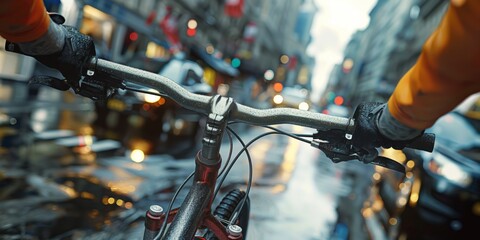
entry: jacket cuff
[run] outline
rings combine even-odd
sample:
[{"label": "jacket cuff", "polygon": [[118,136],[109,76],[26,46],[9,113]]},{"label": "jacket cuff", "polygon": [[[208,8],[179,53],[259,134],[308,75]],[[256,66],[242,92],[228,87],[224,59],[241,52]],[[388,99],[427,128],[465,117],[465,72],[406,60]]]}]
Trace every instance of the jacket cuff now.
[{"label": "jacket cuff", "polygon": [[50,23],[47,32],[39,38],[35,40],[30,42],[18,43],[20,48],[25,54],[33,56],[44,55],[49,55],[58,52],[62,50],[65,43],[65,32],[63,27],[57,24],[50,19]]},{"label": "jacket cuff", "polygon": [[411,128],[403,124],[394,118],[390,112],[387,104],[385,104],[385,107],[382,112],[377,118],[377,126],[381,134],[385,137],[391,140],[409,140],[415,138],[421,134],[423,130]]}]

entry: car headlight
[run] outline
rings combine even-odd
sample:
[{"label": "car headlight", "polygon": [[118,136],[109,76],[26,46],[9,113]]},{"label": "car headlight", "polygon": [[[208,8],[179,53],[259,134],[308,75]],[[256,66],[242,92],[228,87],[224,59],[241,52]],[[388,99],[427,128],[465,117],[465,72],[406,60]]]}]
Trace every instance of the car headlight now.
[{"label": "car headlight", "polygon": [[298,110],[303,110],[307,111],[309,108],[309,104],[305,102],[301,102],[298,107],[300,109]]},{"label": "car headlight", "polygon": [[273,101],[275,104],[281,104],[283,101],[283,96],[279,94],[278,94],[274,96]]},{"label": "car headlight", "polygon": [[428,167],[430,171],[443,177],[451,181],[457,185],[464,187],[467,187],[471,183],[472,179],[471,175],[467,172],[463,170],[446,156],[436,153],[438,154],[434,154],[432,160],[429,162]]}]

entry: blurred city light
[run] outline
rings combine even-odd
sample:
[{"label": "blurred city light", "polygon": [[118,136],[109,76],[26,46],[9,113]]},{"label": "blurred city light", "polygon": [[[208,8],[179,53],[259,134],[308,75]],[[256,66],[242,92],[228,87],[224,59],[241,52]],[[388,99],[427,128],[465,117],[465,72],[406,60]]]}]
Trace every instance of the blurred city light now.
[{"label": "blurred city light", "polygon": [[196,29],[194,29],[188,28],[186,33],[187,35],[187,36],[191,37],[195,36],[196,32]]},{"label": "blurred city light", "polygon": [[283,64],[285,64],[289,62],[289,57],[286,55],[282,55],[280,58],[280,62]]},{"label": "blurred city light", "polygon": [[336,96],[334,99],[334,103],[337,105],[342,105],[344,102],[344,98],[341,96]]},{"label": "blurred city light", "polygon": [[279,94],[278,94],[274,96],[273,101],[275,104],[281,104],[283,101],[283,96]]},{"label": "blurred city light", "polygon": [[242,61],[238,58],[233,58],[231,62],[232,67],[237,68],[240,66],[241,62]]},{"label": "blurred city light", "polygon": [[137,163],[143,162],[145,158],[145,155],[143,151],[138,149],[134,149],[131,153],[130,156],[131,160]]},{"label": "blurred city light", "polygon": [[269,81],[273,79],[275,74],[274,75],[274,71],[270,69],[268,70],[266,70],[264,74],[264,78]]},{"label": "blurred city light", "polygon": [[209,54],[213,54],[215,49],[214,48],[212,45],[208,45],[206,48],[206,52]]},{"label": "blurred city light", "polygon": [[194,19],[190,19],[187,23],[187,33],[186,31],[187,36],[192,37],[196,35],[196,29],[198,25],[197,21]]},{"label": "blurred city light", "polygon": [[283,88],[283,84],[278,82],[276,82],[273,86],[274,91],[277,92],[281,92]]},{"label": "blurred city light", "polygon": [[306,111],[309,110],[309,104],[305,102],[301,102],[298,107],[300,109],[298,110],[302,110]]},{"label": "blurred city light", "polygon": [[[160,96],[152,94],[139,93],[143,101],[150,103],[154,103],[160,100],[161,98]],[[147,91],[154,93],[158,93],[160,92],[154,89],[148,89]]]},{"label": "blurred city light", "polygon": [[190,19],[187,23],[188,28],[193,29],[197,28],[197,24],[198,25],[196,20],[194,19]]},{"label": "blurred city light", "polygon": [[342,71],[345,73],[349,73],[353,67],[354,63],[354,61],[352,59],[348,58],[344,60],[342,67]]},{"label": "blurred city light", "polygon": [[135,32],[131,32],[129,36],[129,39],[132,41],[136,41],[138,38],[138,34]]}]

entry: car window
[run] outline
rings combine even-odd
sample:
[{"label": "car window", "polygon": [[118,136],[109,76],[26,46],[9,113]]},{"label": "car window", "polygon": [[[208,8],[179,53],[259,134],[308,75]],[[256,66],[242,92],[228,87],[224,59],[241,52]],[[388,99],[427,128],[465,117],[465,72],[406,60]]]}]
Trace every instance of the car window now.
[{"label": "car window", "polygon": [[185,74],[182,70],[182,68],[183,62],[175,59],[173,59],[168,63],[167,63],[163,69],[159,72],[159,74],[176,82],[177,83],[181,83],[182,79],[184,78],[184,74]]},{"label": "car window", "polygon": [[474,126],[470,121],[479,121],[474,119],[467,120],[467,118],[460,114],[455,112],[451,112],[437,120],[433,127],[427,130],[436,134],[436,138],[442,141],[446,141],[452,144],[452,147],[461,148],[475,144],[479,144],[480,137],[479,133]]}]

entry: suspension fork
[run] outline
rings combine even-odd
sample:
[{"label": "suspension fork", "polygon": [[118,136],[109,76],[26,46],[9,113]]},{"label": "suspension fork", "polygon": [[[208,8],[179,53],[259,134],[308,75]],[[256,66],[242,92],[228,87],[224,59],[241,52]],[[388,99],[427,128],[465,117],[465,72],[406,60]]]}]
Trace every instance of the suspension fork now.
[{"label": "suspension fork", "polygon": [[168,220],[174,218],[166,234],[166,239],[177,239],[180,237],[183,239],[192,239],[197,229],[203,225],[209,227],[218,236],[225,240],[228,236],[225,229],[220,227],[221,223],[211,215],[211,206],[215,189],[216,181],[221,162],[220,150],[223,134],[227,125],[228,116],[235,104],[232,98],[217,95],[212,97],[210,102],[211,112],[208,116],[204,132],[204,136],[202,141],[203,145],[201,151],[198,152],[195,159],[196,165],[192,188],[190,190],[185,200],[179,209],[174,210],[175,216],[167,216]]}]

